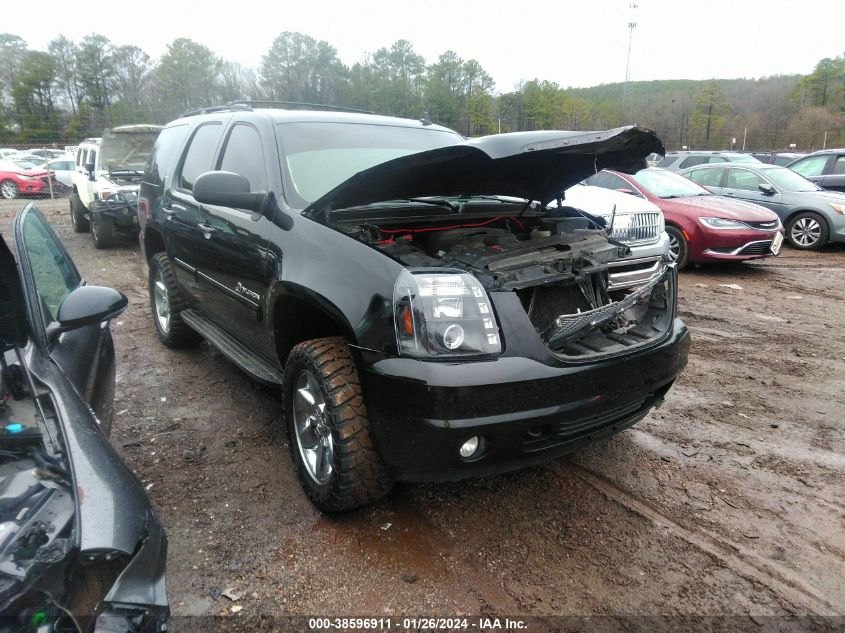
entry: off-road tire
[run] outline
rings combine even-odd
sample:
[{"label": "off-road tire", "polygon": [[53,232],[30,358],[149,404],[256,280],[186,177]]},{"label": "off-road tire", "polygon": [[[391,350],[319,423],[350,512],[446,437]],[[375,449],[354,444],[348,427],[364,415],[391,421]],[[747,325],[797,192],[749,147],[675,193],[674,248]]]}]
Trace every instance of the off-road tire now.
[{"label": "off-road tire", "polygon": [[[829,227],[827,222],[824,217],[817,213],[809,211],[803,211],[791,216],[785,226],[786,239],[789,244],[794,248],[801,250],[818,250],[827,244],[829,237]],[[798,222],[803,220],[818,223],[819,229],[819,235],[815,242],[804,244],[798,243],[793,237],[793,230]]]},{"label": "off-road tire", "polygon": [[84,233],[90,231],[90,225],[89,220],[84,216],[85,209],[77,192],[72,192],[69,197],[70,214],[73,228],[76,233]]},{"label": "off-road tire", "polygon": [[[393,482],[372,441],[368,416],[356,368],[347,344],[343,338],[322,338],[303,342],[293,348],[285,365],[283,396],[283,408],[292,456],[302,485],[312,502],[323,512],[339,512],[371,504],[383,497],[391,490]],[[293,413],[293,393],[297,378],[302,370],[309,370],[316,379],[325,401],[325,420],[332,434],[333,448],[333,470],[327,483],[321,486],[309,475],[301,456],[297,442]]]},{"label": "off-road tire", "polygon": [[[181,312],[188,307],[188,303],[183,296],[176,281],[170,260],[166,253],[160,252],[152,257],[149,266],[149,276],[148,280],[150,304],[152,312],[153,323],[159,338],[164,345],[173,348],[185,348],[197,345],[202,339],[201,335],[187,325],[181,318]],[[164,331],[158,320],[155,298],[155,285],[159,269],[161,273],[161,278],[166,289],[170,312],[170,318],[168,330]]]},{"label": "off-road tire", "polygon": [[665,230],[673,241],[676,240],[678,245],[678,254],[675,262],[679,271],[685,269],[689,262],[689,244],[680,229],[672,225],[667,224]]},{"label": "off-road tire", "polygon": [[90,227],[93,244],[98,249],[105,249],[113,246],[115,242],[114,233],[115,232],[113,219],[100,213],[92,214]]}]

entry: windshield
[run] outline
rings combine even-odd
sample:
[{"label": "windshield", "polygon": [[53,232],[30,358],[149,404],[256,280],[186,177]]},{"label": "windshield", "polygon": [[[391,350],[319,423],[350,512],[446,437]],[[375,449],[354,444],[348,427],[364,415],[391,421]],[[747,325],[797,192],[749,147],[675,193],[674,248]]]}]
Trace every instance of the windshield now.
[{"label": "windshield", "polygon": [[653,195],[660,198],[687,196],[710,195],[709,191],[688,179],[673,172],[647,169],[639,172],[633,176],[637,183]]},{"label": "windshield", "polygon": [[802,192],[817,191],[821,188],[788,168],[782,167],[772,167],[761,172],[774,183],[779,188],[784,191],[791,192]]},{"label": "windshield", "polygon": [[354,123],[307,122],[278,124],[280,152],[284,158],[283,167],[287,184],[285,196],[289,204],[296,208],[304,208],[355,174],[379,164],[406,155],[456,144],[464,140],[458,133],[423,127],[389,126]]},{"label": "windshield", "polygon": [[100,149],[100,168],[110,172],[124,170],[143,172],[146,163],[159,132],[156,128],[152,130],[126,131],[116,132],[109,130],[105,131]]}]

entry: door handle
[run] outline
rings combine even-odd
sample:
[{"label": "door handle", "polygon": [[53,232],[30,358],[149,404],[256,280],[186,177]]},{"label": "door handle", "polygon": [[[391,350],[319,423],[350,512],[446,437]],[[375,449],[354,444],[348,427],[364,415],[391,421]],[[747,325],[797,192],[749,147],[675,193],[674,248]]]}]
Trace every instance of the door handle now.
[{"label": "door handle", "polygon": [[197,226],[207,237],[216,232],[217,229],[211,225],[206,223],[201,223]]}]

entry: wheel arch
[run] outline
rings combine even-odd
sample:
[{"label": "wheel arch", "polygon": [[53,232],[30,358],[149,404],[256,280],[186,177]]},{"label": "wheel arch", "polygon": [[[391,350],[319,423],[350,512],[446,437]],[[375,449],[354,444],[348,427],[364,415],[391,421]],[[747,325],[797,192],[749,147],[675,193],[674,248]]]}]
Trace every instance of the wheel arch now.
[{"label": "wheel arch", "polygon": [[830,228],[830,222],[825,213],[817,208],[806,207],[802,207],[789,211],[782,223],[784,227],[797,215],[801,213],[813,213],[821,217],[821,218],[825,223],[829,231]]},{"label": "wheel arch", "polygon": [[154,255],[160,252],[166,252],[166,245],[163,237],[160,231],[150,225],[146,225],[143,235],[144,248],[143,249],[148,266]]},{"label": "wheel arch", "polygon": [[268,321],[273,331],[273,338],[280,363],[283,367],[290,352],[297,344],[310,339],[338,336],[342,337],[349,343],[354,344],[357,340],[353,329],[348,320],[343,314],[331,301],[307,288],[295,284],[285,283],[274,288],[268,315]]}]

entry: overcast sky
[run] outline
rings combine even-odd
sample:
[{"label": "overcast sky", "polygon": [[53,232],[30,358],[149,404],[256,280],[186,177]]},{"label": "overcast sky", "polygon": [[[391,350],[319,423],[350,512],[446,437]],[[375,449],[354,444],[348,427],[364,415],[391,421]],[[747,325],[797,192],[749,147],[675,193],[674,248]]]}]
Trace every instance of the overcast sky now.
[{"label": "overcast sky", "polygon": [[165,52],[167,43],[178,37],[188,37],[203,44],[225,58],[256,67],[276,35],[285,30],[300,31],[335,46],[342,61],[350,66],[366,54],[404,37],[431,63],[445,50],[453,49],[464,59],[476,58],[495,80],[497,91],[508,92],[521,79],[544,78],[565,86],[587,86],[624,80],[628,42],[628,22],[635,21],[631,58],[632,80],[689,78],[694,79],[750,77],[810,72],[819,59],[845,53],[845,2],[839,0],[559,0],[544,2],[525,0],[422,0],[415,2],[380,0],[264,0],[207,1],[153,0],[122,2],[118,0],[43,1],[4,0],[0,29],[22,36],[33,49],[44,49],[49,40],[61,33],[77,41],[90,32],[99,32],[116,44],[136,44],[156,58]]}]

